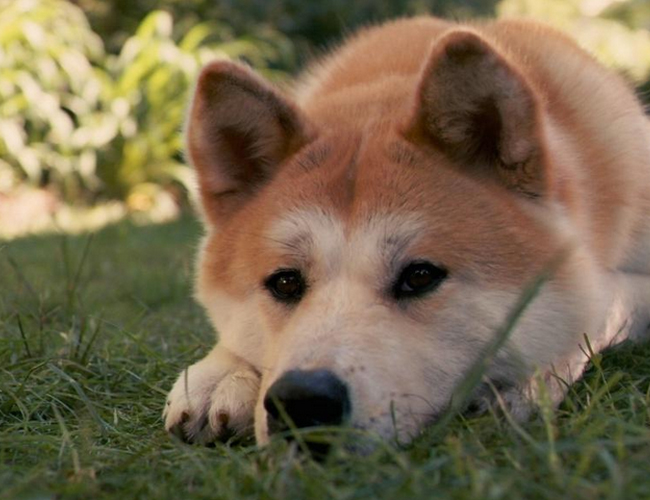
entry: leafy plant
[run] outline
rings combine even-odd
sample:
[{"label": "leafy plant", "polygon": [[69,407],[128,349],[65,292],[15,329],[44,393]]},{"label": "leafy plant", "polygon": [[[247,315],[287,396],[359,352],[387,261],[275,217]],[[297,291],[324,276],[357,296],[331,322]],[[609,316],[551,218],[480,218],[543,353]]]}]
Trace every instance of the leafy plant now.
[{"label": "leafy plant", "polygon": [[568,0],[546,0],[542,2],[534,0],[502,0],[497,7],[498,16],[505,17],[513,16],[528,17],[547,22],[571,34],[587,50],[591,52],[605,64],[625,73],[635,82],[640,83],[650,77],[650,32],[639,27],[644,15],[647,21],[650,12],[646,2],[633,0],[604,0],[598,1]]},{"label": "leafy plant", "polygon": [[0,0],[0,189],[8,191],[20,182],[53,188],[67,201],[92,202],[99,196],[124,199],[134,192],[152,193],[156,187],[178,182],[186,186],[192,183],[191,172],[181,159],[181,130],[189,90],[201,66],[214,58],[244,58],[261,69],[277,56],[282,39],[270,33],[258,38],[232,38],[225,27],[203,23],[195,25],[177,42],[174,37],[172,16],[164,11],[154,11],[143,20],[135,34],[128,38],[117,55],[107,54],[101,40],[91,29],[82,11],[65,0]]},{"label": "leafy plant", "polygon": [[91,30],[82,12],[66,2],[55,0],[0,0],[0,143],[0,188],[9,189],[19,182],[26,181],[35,185],[56,184],[67,197],[74,198],[100,187],[95,173],[96,161],[96,149],[105,146],[113,136],[112,130],[117,126],[102,109],[107,89],[107,76],[98,66],[104,55],[102,42]]},{"label": "leafy plant", "polygon": [[192,174],[181,158],[182,143],[181,131],[189,91],[201,67],[209,61],[218,58],[244,58],[262,69],[275,54],[275,47],[270,40],[235,39],[217,44],[206,43],[218,28],[205,23],[198,24],[188,31],[177,44],[173,38],[173,19],[166,11],[155,11],[146,17],[134,35],[126,40],[118,56],[108,58],[107,68],[112,78],[111,109],[123,124],[115,137],[112,148],[106,150],[101,158],[99,174],[112,195],[124,196],[135,187],[148,183],[163,184],[178,182],[186,186],[192,184]]},{"label": "leafy plant", "polygon": [[[89,10],[102,39],[92,29],[83,10],[67,0],[0,0],[0,193],[11,191],[21,183],[48,188],[68,202],[94,203],[98,198],[149,199],[172,184],[192,185],[192,173],[183,162],[181,133],[188,93],[200,67],[212,58],[241,58],[273,78],[284,78],[285,72],[296,68],[296,46],[304,57],[356,26],[399,15],[430,12],[460,16],[492,13],[496,0],[484,2],[477,0],[454,1],[408,0],[353,3],[337,0],[311,4],[294,0],[251,0],[212,2],[201,0],[157,0],[164,9],[151,12],[140,22],[140,16],[151,9],[152,2],[74,0]],[[604,61],[641,82],[650,75],[650,33],[643,28],[649,20],[646,2],[639,0],[544,0],[500,0],[497,5],[498,16],[529,16],[544,20],[570,32]],[[130,29],[139,21],[138,28],[130,36],[113,21],[122,17],[122,6],[129,12],[123,24]],[[103,39],[110,38],[110,50],[106,50]]]}]

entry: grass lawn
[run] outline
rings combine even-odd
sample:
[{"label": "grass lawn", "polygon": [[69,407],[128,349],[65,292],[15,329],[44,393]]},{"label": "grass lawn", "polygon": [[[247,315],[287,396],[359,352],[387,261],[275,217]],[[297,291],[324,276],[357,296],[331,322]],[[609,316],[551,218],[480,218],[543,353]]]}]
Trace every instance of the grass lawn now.
[{"label": "grass lawn", "polygon": [[313,461],[281,441],[261,450],[251,444],[223,445],[208,449],[184,445],[170,439],[162,429],[161,412],[167,390],[180,369],[204,354],[214,340],[208,322],[191,297],[193,253],[201,230],[195,220],[188,217],[165,226],[137,227],[124,222],[91,236],[53,236],[33,237],[0,244],[0,498],[118,498],[123,499],[240,498],[287,499],[310,498],[495,498],[581,498],[650,499],[650,345],[626,345],[596,358],[584,379],[572,388],[564,404],[556,411],[547,410],[521,426],[490,414],[472,419],[455,418],[443,427],[432,429],[407,448],[384,447],[365,457],[351,456],[338,447],[323,464]]}]

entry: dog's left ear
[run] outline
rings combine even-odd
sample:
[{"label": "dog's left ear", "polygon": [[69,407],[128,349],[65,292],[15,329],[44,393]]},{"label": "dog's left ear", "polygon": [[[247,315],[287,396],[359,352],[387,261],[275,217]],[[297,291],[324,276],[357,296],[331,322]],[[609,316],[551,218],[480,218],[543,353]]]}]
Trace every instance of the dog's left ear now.
[{"label": "dog's left ear", "polygon": [[535,92],[515,68],[488,42],[471,30],[459,29],[442,36],[435,44],[431,55],[423,70],[416,98],[415,112],[405,132],[407,139],[417,143],[426,143],[440,150],[469,174],[491,177],[507,188],[531,197],[541,196],[545,193],[548,174],[545,170],[539,106]]},{"label": "dog's left ear", "polygon": [[206,66],[199,77],[194,95],[186,128],[187,153],[197,172],[203,208],[208,220],[215,225],[220,225],[273,177],[275,173],[288,158],[305,144],[311,136],[308,125],[297,107],[270,85],[245,66],[225,61],[219,61]]}]

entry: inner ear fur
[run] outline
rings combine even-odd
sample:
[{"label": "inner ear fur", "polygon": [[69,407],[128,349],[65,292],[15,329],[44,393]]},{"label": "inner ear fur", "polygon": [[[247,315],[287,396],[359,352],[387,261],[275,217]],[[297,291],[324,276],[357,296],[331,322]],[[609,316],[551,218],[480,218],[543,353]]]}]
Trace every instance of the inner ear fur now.
[{"label": "inner ear fur", "polygon": [[415,111],[406,131],[406,137],[415,142],[424,142],[439,149],[469,173],[493,177],[507,188],[531,197],[543,196],[547,184],[541,135],[540,108],[536,95],[523,76],[493,46],[474,31],[460,28],[445,35],[437,41],[423,70],[416,96]]},{"label": "inner ear fur", "polygon": [[219,61],[210,64],[203,69],[198,79],[186,128],[187,155],[197,172],[203,207],[208,219],[218,224],[274,175],[279,166],[306,143],[311,135],[305,119],[291,102],[245,66],[225,61]]}]

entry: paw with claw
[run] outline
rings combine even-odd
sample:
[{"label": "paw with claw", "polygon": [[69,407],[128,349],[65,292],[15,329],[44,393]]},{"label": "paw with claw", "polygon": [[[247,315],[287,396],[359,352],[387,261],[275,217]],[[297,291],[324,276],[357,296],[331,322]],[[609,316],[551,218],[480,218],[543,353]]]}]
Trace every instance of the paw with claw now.
[{"label": "paw with claw", "polygon": [[165,429],[185,442],[206,445],[219,441],[225,441],[232,437],[242,438],[253,434],[254,409],[259,391],[260,377],[256,370],[247,363],[217,346],[207,357],[183,371],[174,385],[168,397],[164,411]]}]

